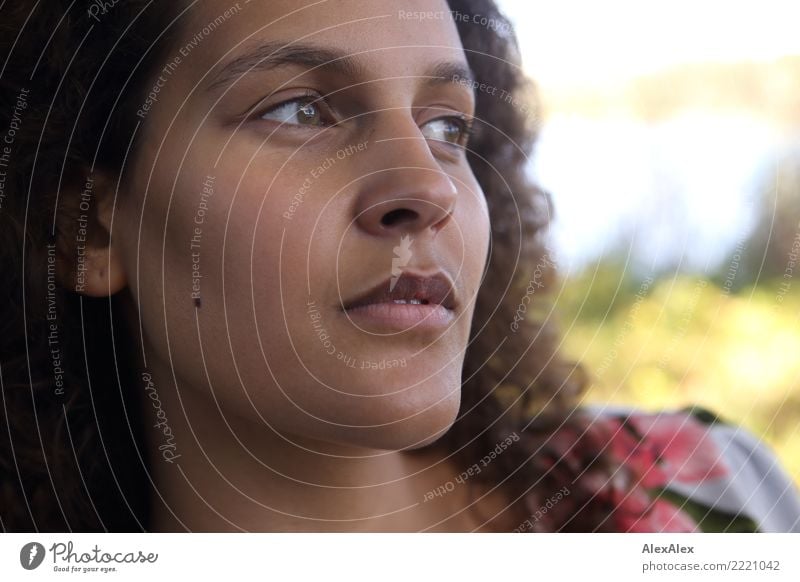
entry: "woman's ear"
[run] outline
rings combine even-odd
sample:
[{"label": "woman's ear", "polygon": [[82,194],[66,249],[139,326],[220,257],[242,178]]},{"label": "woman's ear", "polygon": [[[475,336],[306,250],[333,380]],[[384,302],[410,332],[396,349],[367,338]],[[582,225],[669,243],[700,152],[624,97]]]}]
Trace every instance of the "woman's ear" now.
[{"label": "woman's ear", "polygon": [[110,175],[97,171],[84,176],[60,192],[58,224],[58,277],[62,286],[77,293],[92,297],[110,296],[125,288],[128,282],[119,246],[112,235],[112,221],[116,200],[116,181]]}]

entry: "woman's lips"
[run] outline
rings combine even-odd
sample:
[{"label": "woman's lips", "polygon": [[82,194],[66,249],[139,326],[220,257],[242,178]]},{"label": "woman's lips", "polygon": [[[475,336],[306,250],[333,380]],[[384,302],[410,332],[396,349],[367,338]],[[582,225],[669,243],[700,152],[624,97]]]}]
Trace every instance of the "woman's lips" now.
[{"label": "woman's lips", "polygon": [[403,303],[393,301],[367,304],[345,310],[344,314],[359,327],[367,331],[380,332],[399,332],[408,331],[423,332],[442,331],[452,324],[455,318],[454,311],[439,304]]},{"label": "woman's lips", "polygon": [[414,272],[405,273],[393,280],[386,280],[353,299],[346,302],[343,311],[357,326],[369,331],[441,331],[453,322],[458,303],[453,284],[447,275],[441,271],[429,276]]}]

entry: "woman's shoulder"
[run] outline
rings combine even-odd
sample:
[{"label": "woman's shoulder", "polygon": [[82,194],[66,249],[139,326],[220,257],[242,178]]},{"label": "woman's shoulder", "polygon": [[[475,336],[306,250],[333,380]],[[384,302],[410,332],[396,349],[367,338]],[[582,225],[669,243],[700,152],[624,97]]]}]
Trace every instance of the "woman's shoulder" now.
[{"label": "woman's shoulder", "polygon": [[630,407],[593,405],[584,409],[592,416],[593,424],[605,428],[609,435],[608,446],[611,458],[628,468],[634,480],[629,493],[619,499],[618,521],[624,531],[723,531],[800,532],[800,495],[795,484],[768,446],[744,428],[726,422],[710,411],[699,407],[657,412],[649,412]]}]

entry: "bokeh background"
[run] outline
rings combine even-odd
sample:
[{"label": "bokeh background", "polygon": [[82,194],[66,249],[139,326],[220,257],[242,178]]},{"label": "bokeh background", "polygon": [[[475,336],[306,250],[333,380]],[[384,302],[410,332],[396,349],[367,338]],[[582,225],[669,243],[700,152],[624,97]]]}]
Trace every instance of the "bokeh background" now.
[{"label": "bokeh background", "polygon": [[800,4],[795,0],[676,0],[658,3],[651,0],[560,1],[498,0],[518,31],[525,70],[539,87],[541,136],[529,171],[554,197],[555,215],[548,245],[564,279],[550,299],[565,334],[564,353],[585,363],[593,378],[586,401],[633,405],[650,411],[700,405],[751,431],[770,445],[800,486],[800,32]]}]

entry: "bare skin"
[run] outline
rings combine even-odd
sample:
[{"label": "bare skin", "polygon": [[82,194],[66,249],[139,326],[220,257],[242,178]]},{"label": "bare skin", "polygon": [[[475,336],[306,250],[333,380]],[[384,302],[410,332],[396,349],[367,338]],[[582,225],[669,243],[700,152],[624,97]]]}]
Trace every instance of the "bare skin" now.
[{"label": "bare skin", "polygon": [[[460,132],[456,119],[474,115],[474,94],[461,83],[429,81],[436,66],[466,67],[466,58],[454,23],[450,19],[405,20],[392,0],[320,2],[283,0],[244,4],[185,54],[179,51],[232,5],[221,1],[204,2],[184,17],[172,57],[181,56],[180,64],[163,76],[157,100],[147,106],[141,143],[115,204],[106,204],[98,216],[111,234],[111,245],[92,261],[89,292],[98,295],[122,291],[129,296],[133,326],[139,330],[149,391],[143,395],[152,478],[160,494],[154,498],[154,531],[470,531],[485,526],[467,508],[467,486],[426,502],[426,493],[465,471],[435,442],[451,427],[459,407],[462,366],[474,305],[487,255],[490,229],[485,199],[460,146],[448,140]],[[421,274],[443,273],[453,284],[457,302],[449,325],[398,332],[365,328],[342,311],[342,303],[389,278],[402,236],[412,237],[412,254],[402,268]],[[214,85],[229,63],[265,43],[285,44],[299,42],[350,56],[357,71],[285,63],[266,70],[237,69],[227,82]],[[448,11],[444,0],[405,1],[404,10]],[[502,506],[497,493],[484,511],[488,516]],[[308,94],[325,101],[297,103]]]}]

